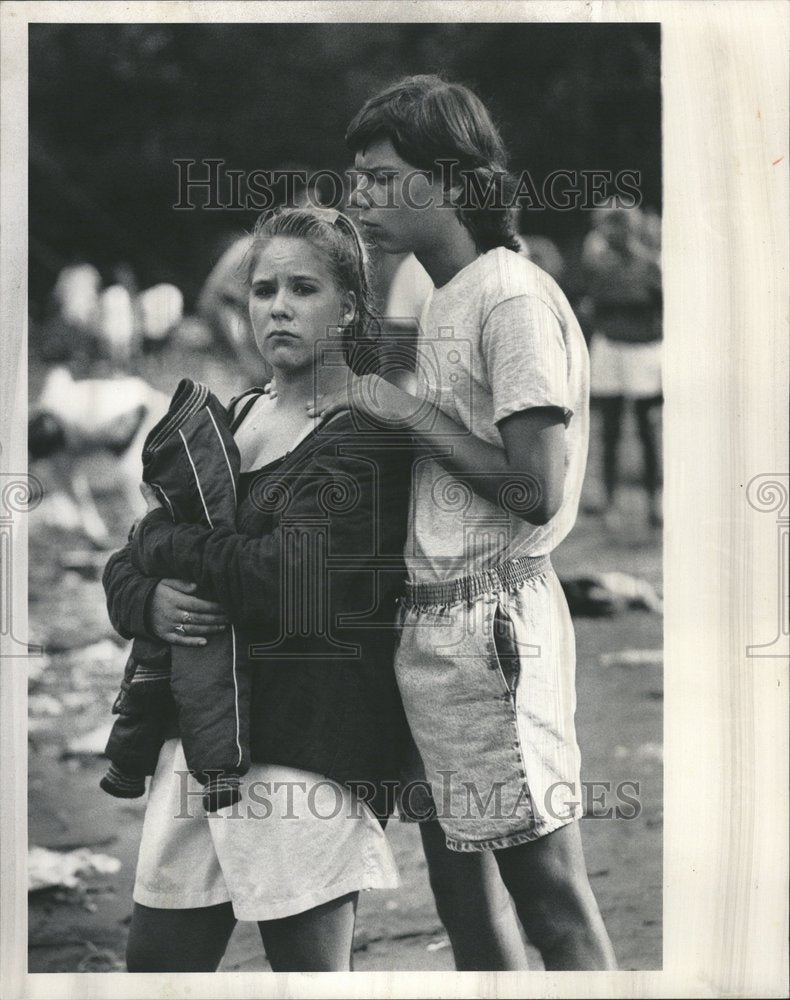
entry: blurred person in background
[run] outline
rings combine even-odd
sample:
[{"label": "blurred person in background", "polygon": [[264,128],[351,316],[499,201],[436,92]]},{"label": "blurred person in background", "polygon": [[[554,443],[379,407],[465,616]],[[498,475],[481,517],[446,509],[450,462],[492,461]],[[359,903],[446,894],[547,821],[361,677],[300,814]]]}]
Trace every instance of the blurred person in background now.
[{"label": "blurred person in background", "polygon": [[[248,308],[248,293],[244,283],[243,270],[244,261],[249,248],[249,236],[245,234],[234,235],[211,270],[201,290],[196,307],[197,315],[209,325],[217,343],[229,348],[239,361],[253,366],[253,370],[261,368],[261,357],[254,358],[251,345],[253,341]],[[264,370],[264,377],[270,374]]]},{"label": "blurred person in background", "polygon": [[539,235],[530,235],[520,234],[518,238],[522,253],[540,268],[548,273],[556,281],[561,285],[565,269],[565,262],[562,254],[555,242],[548,237]]},{"label": "blurred person in background", "polygon": [[40,361],[46,363],[67,364],[75,375],[108,376],[133,373],[142,351],[162,348],[183,318],[183,296],[179,288],[170,283],[160,283],[140,292],[134,272],[129,264],[121,262],[113,266],[111,283],[104,288],[100,273],[93,265],[85,263],[68,265],[59,272],[53,288],[48,317],[34,329],[31,344]]},{"label": "blurred person in background", "polygon": [[[146,511],[138,488],[142,473],[141,447],[148,432],[166,411],[169,398],[138,377],[119,375],[74,380],[67,366],[50,367],[30,417],[28,427],[28,448],[30,459],[47,461],[47,470],[43,473],[48,497],[61,492],[73,504],[75,524],[96,548],[106,548],[118,531],[118,521],[124,523]],[[115,511],[115,523],[107,524],[98,509],[94,494],[109,487],[117,487],[120,502]]]},{"label": "blurred person in background", "polygon": [[590,345],[591,395],[601,413],[606,522],[614,529],[620,524],[617,503],[618,480],[618,453],[626,402],[633,402],[642,455],[642,484],[647,496],[649,524],[655,528],[663,524],[659,492],[660,464],[654,418],[663,400],[661,382],[662,296],[660,257],[660,220],[656,213],[644,213],[638,208],[629,209],[610,205],[598,210],[583,246],[582,259],[593,334]]}]

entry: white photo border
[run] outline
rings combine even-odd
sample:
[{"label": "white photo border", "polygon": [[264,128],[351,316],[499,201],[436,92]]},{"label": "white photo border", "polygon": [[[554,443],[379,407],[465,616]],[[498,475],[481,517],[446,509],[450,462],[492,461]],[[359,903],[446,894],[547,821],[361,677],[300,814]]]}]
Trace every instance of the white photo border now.
[{"label": "white photo border", "polygon": [[[662,31],[665,341],[664,383],[665,515],[665,711],[664,958],[662,971],[607,973],[382,973],[322,974],[221,973],[181,975],[27,974],[26,809],[26,662],[5,631],[0,636],[0,732],[5,792],[0,821],[0,995],[7,998],[208,997],[778,997],[787,995],[788,881],[788,655],[780,620],[778,642],[767,655],[782,597],[782,546],[787,538],[788,344],[788,5],[770,0],[703,0],[447,2],[189,2],[5,2],[0,9],[2,85],[0,144],[0,290],[3,325],[0,416],[0,532],[11,538],[0,550],[4,595],[18,635],[27,635],[25,516],[6,517],[10,494],[25,490],[27,386],[27,24],[33,22],[141,22],[392,21],[661,22]],[[784,487],[784,514],[770,501]]]}]

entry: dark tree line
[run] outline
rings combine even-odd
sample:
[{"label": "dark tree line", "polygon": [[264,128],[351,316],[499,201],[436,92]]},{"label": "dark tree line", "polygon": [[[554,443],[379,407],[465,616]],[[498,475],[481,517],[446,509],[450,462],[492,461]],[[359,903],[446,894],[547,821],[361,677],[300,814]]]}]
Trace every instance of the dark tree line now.
[{"label": "dark tree line", "polygon": [[[175,158],[222,158],[231,169],[323,168],[342,172],[350,165],[342,134],[352,114],[372,91],[407,73],[436,72],[472,85],[493,110],[507,140],[514,170],[528,170],[538,184],[554,170],[639,170],[644,202],[660,208],[661,172],[659,27],[633,24],[256,24],[238,25],[39,24],[29,26],[30,132],[30,285],[32,302],[42,305],[61,265],[87,259],[107,273],[120,261],[131,264],[143,286],[158,281],[175,281],[191,303],[224,237],[252,224],[254,211],[174,212],[178,194]],[[549,235],[565,244],[579,238],[590,222],[582,212],[525,212],[524,230]]]}]

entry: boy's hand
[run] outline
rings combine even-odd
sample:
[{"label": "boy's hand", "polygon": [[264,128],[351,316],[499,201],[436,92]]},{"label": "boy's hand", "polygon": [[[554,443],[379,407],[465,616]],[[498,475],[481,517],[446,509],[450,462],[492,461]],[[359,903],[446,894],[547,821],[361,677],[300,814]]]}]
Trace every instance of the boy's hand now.
[{"label": "boy's hand", "polygon": [[413,418],[420,407],[420,401],[378,376],[370,374],[362,376],[352,376],[344,388],[335,393],[326,395],[317,394],[314,404],[308,404],[308,415],[323,419],[343,410],[352,409],[376,424],[388,429],[404,429],[409,427]]}]

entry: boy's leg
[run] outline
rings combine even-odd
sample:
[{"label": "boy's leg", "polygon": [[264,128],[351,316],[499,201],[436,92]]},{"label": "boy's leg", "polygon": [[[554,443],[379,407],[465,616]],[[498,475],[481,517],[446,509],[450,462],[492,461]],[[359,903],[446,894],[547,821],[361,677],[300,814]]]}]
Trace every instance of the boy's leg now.
[{"label": "boy's leg", "polygon": [[259,921],[258,926],[268,959],[274,972],[311,971],[350,971],[358,892],[353,892],[298,914],[277,920]]},{"label": "boy's leg", "polygon": [[420,823],[423,847],[428,866],[429,878],[439,916],[448,934],[453,951],[457,971],[528,970],[527,956],[510,897],[500,877],[496,862],[489,852],[455,852],[447,848],[444,834],[438,822],[434,820]]},{"label": "boy's leg", "polygon": [[614,953],[587,876],[578,822],[572,822],[536,840],[494,852],[504,882],[513,898],[518,915],[530,941],[541,952],[546,970],[611,970],[617,967]]},{"label": "boy's leg", "polygon": [[618,449],[621,432],[624,397],[620,396],[600,397],[598,404],[602,417],[603,451],[603,473],[604,485],[609,505],[613,503],[616,490],[618,475]]},{"label": "boy's leg", "polygon": [[236,922],[231,902],[211,906],[185,909],[172,909],[154,908],[134,903],[127,948],[127,968],[129,972],[212,972],[216,970],[224,953]]}]

